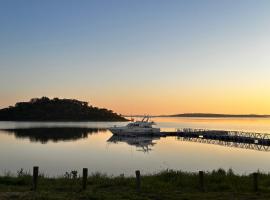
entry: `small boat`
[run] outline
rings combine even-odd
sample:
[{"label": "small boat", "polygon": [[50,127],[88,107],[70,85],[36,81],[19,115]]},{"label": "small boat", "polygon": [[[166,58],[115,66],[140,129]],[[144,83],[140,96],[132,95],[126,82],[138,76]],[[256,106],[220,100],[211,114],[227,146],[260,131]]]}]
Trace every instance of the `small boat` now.
[{"label": "small boat", "polygon": [[115,126],[109,129],[114,135],[123,136],[135,136],[150,135],[148,136],[156,135],[160,135],[160,128],[156,128],[152,126],[156,124],[152,121],[150,121],[150,117],[148,116],[144,116],[142,120],[130,123],[125,126],[119,127]]}]

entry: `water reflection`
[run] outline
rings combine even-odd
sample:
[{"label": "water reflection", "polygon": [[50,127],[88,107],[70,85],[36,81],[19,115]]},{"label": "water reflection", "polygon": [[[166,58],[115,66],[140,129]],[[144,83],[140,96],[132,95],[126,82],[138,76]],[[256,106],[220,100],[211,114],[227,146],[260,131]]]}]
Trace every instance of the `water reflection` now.
[{"label": "water reflection", "polygon": [[156,143],[155,144],[154,140],[158,140],[161,138],[157,136],[153,137],[147,136],[131,137],[119,136],[113,135],[112,137],[107,140],[107,142],[112,143],[116,143],[116,144],[120,142],[126,143],[131,146],[135,146],[136,147],[138,151],[142,151],[142,152],[146,153],[152,150],[152,148]]},{"label": "water reflection", "polygon": [[262,145],[250,143],[240,142],[242,143],[238,142],[227,141],[215,139],[194,138],[191,137],[177,137],[177,139],[181,141],[185,141],[192,142],[209,144],[214,145],[218,145],[233,148],[239,148],[253,150],[259,151],[263,151],[270,152],[270,146],[268,145]]},{"label": "water reflection", "polygon": [[[243,142],[229,141],[217,139],[209,139],[197,137],[192,137],[186,136],[188,137],[182,137],[178,136],[177,139],[181,141],[189,142],[202,143],[213,145],[218,145],[233,148],[239,148],[253,150],[270,152],[270,148],[269,144],[257,144],[241,141]],[[158,136],[153,137],[149,136],[129,137],[127,136],[113,136],[107,140],[107,142],[112,143],[116,143],[122,142],[127,144],[131,146],[135,146],[140,151],[145,152],[143,153],[149,152],[153,150],[154,149],[150,148],[157,144],[153,141],[157,141],[161,138]],[[169,137],[175,137],[173,136],[166,136]]]},{"label": "water reflection", "polygon": [[17,138],[27,138],[32,142],[39,142],[43,144],[45,144],[50,141],[56,142],[65,141],[73,141],[85,138],[89,137],[87,136],[89,135],[103,131],[106,131],[106,129],[94,128],[82,128],[72,127],[74,128],[68,127],[63,128],[59,127],[55,127],[57,128],[31,128],[23,129],[25,128],[17,129],[2,129],[0,130],[4,133],[12,134]]}]

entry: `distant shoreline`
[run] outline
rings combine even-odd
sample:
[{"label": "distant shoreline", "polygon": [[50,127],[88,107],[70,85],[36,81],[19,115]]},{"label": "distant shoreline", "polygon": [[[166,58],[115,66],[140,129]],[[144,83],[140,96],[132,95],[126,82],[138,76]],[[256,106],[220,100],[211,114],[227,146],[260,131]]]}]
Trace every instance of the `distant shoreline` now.
[{"label": "distant shoreline", "polygon": [[[194,117],[199,118],[270,118],[270,115],[265,115],[247,114],[243,114],[245,115],[239,114],[221,114],[203,113],[183,113],[183,114],[165,115],[155,115],[150,117],[176,117],[183,118],[185,117],[196,118]],[[127,117],[142,117],[145,115],[133,115],[131,116],[124,116]]]}]

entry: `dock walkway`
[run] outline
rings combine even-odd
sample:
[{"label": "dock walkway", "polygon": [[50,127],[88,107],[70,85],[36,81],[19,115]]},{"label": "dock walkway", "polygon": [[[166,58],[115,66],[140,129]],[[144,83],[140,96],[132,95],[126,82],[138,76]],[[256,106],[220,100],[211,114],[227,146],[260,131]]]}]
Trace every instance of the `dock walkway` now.
[{"label": "dock walkway", "polygon": [[239,131],[233,131],[215,130],[195,129],[177,129],[176,131],[168,132],[162,132],[163,136],[167,137],[168,136],[174,136],[186,138],[195,138],[225,141],[230,142],[253,144],[261,145],[270,146],[270,134],[260,133],[243,132]]}]

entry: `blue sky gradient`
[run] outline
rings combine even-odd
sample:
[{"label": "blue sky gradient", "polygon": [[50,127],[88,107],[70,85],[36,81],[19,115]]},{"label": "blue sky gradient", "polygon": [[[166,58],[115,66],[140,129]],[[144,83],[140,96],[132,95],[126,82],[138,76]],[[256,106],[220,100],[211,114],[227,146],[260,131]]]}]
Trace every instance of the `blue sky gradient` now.
[{"label": "blue sky gradient", "polygon": [[111,1],[99,0],[95,1],[85,0],[45,0],[0,0],[0,103],[0,107],[11,105],[18,101],[26,101],[33,97],[41,96],[75,98],[87,101],[98,106],[107,107],[124,114],[147,113],[154,114],[192,112],[249,113],[270,114],[270,97],[269,93],[270,79],[270,1],[264,0],[225,0],[221,1],[209,0],[180,0],[176,1],[154,0],[138,0],[134,1],[118,0]]}]

